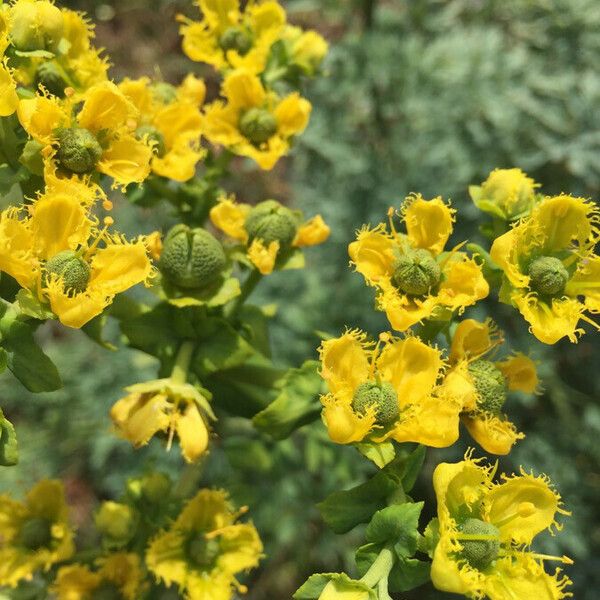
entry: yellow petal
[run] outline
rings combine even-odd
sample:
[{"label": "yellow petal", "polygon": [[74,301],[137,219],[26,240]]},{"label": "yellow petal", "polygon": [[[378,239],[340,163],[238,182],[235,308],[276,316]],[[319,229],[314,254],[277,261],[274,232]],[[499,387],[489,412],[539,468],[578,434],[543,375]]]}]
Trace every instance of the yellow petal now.
[{"label": "yellow petal", "polygon": [[42,96],[37,96],[31,99],[21,100],[17,108],[17,113],[20,123],[29,135],[39,142],[49,144],[53,142],[54,138],[54,131],[61,126],[65,125],[68,120],[68,116],[56,99],[52,99]]},{"label": "yellow petal", "polygon": [[525,355],[519,353],[496,364],[497,368],[499,368],[507,380],[509,390],[514,391],[519,391],[531,394],[536,391],[540,383],[535,362]]},{"label": "yellow petal", "polygon": [[140,113],[145,115],[152,111],[153,101],[152,94],[150,90],[150,79],[147,77],[144,77],[134,80],[127,78],[122,81],[118,86],[119,91],[123,93],[126,97],[136,108]]},{"label": "yellow petal", "polygon": [[16,92],[16,84],[12,77],[10,70],[7,68],[6,63],[0,63],[0,117],[5,117],[13,114],[17,109],[19,103],[19,99]]},{"label": "yellow petal", "polygon": [[185,182],[194,177],[196,170],[196,165],[206,154],[205,150],[199,149],[198,138],[194,133],[190,135],[180,135],[175,142],[170,150],[162,158],[154,157],[152,164],[152,170],[157,174],[170,179],[181,182]]},{"label": "yellow petal", "polygon": [[160,533],[150,541],[146,551],[145,561],[148,568],[158,579],[163,581],[169,587],[173,582],[183,585],[186,581],[189,570],[185,536],[183,532],[176,530],[169,531]]},{"label": "yellow petal", "polygon": [[172,405],[164,395],[158,394],[152,396],[133,393],[116,402],[110,413],[112,419],[120,434],[135,446],[146,445],[157,432],[167,430],[171,420],[169,414],[172,409]]},{"label": "yellow petal", "polygon": [[441,385],[446,395],[462,406],[462,410],[466,412],[474,411],[476,409],[478,394],[471,376],[468,370],[468,361],[461,361],[446,374]]},{"label": "yellow petal", "polygon": [[205,99],[206,93],[206,86],[203,80],[194,76],[194,75],[190,73],[186,77],[182,83],[177,89],[179,100],[189,102],[197,106],[202,105]]},{"label": "yellow petal", "polygon": [[466,415],[462,415],[462,420],[471,436],[485,451],[498,455],[505,455],[509,453],[516,441],[525,437],[525,435],[517,431],[513,423],[493,415],[482,414],[474,416]]},{"label": "yellow petal", "polygon": [[65,293],[62,280],[59,278],[52,278],[44,289],[50,303],[52,311],[59,319],[63,325],[74,328],[80,328],[96,316],[100,314],[110,303],[112,298],[96,290],[87,289],[86,291],[72,295]]},{"label": "yellow petal", "polygon": [[81,565],[71,565],[59,569],[53,587],[53,591],[56,595],[58,600],[83,600],[91,595],[96,588],[100,585],[102,579],[100,575],[89,570],[88,568]]},{"label": "yellow petal", "polygon": [[204,111],[204,126],[203,133],[211,142],[231,147],[244,143],[245,139],[242,135],[238,128],[239,114],[239,110],[234,107],[224,105],[219,100],[207,105]]},{"label": "yellow petal", "polygon": [[332,441],[341,444],[348,444],[362,441],[370,432],[375,424],[376,418],[373,410],[368,410],[364,415],[355,413],[348,402],[340,401],[339,397],[330,394],[321,398],[324,407],[322,413],[322,417]]},{"label": "yellow petal", "polygon": [[187,593],[186,600],[231,600],[233,596],[232,586],[233,582],[233,577],[229,572],[214,570],[208,573],[201,573],[194,571],[189,571],[187,575],[186,584]]},{"label": "yellow petal", "polygon": [[443,279],[437,297],[439,302],[454,310],[473,305],[479,300],[487,297],[489,293],[489,286],[483,275],[481,268],[473,259],[469,259],[465,255],[458,253],[447,260],[443,267]]},{"label": "yellow petal", "polygon": [[420,194],[407,198],[403,211],[403,216],[406,226],[408,237],[413,247],[426,249],[436,255],[441,253],[453,229],[454,211],[442,201],[441,197],[437,197],[431,200],[424,200]]},{"label": "yellow petal", "polygon": [[482,356],[492,347],[494,330],[491,321],[487,319],[484,323],[471,319],[465,319],[459,323],[453,336],[450,352],[450,361],[457,362],[462,359]]},{"label": "yellow petal", "polygon": [[300,97],[298,93],[292,93],[280,102],[277,106],[274,112],[277,122],[279,134],[285,137],[290,137],[301,133],[307,126],[311,110],[311,104],[305,99]]},{"label": "yellow petal", "polygon": [[298,247],[312,246],[320,244],[327,240],[330,234],[330,228],[324,221],[320,215],[317,215],[302,225],[299,229],[293,242],[293,246]]},{"label": "yellow petal", "polygon": [[262,275],[268,275],[273,271],[279,250],[280,245],[278,241],[271,241],[266,247],[260,239],[254,239],[248,249],[248,257],[253,264]]},{"label": "yellow petal", "polygon": [[13,208],[0,212],[0,271],[4,272],[15,278],[20,285],[25,288],[32,288],[37,278],[38,263],[32,251],[34,247],[34,239],[28,222],[18,219],[18,209]]},{"label": "yellow petal", "polygon": [[197,3],[207,24],[213,29],[223,30],[230,26],[237,24],[240,16],[239,0],[198,0]]},{"label": "yellow petal", "polygon": [[222,553],[217,560],[217,564],[220,569],[228,573],[237,573],[257,566],[263,549],[263,547],[256,528],[250,524],[234,524],[223,528],[219,539],[219,543]]},{"label": "yellow petal", "polygon": [[184,134],[189,141],[194,137],[199,141],[203,121],[200,112],[197,107],[187,102],[183,102],[177,101],[166,106],[157,113],[153,120],[153,124],[161,133],[164,139],[166,147],[169,150],[174,147],[180,137]]},{"label": "yellow petal", "polygon": [[125,186],[131,183],[141,183],[149,176],[153,154],[150,146],[128,134],[112,141],[107,149],[103,153],[97,167],[99,171],[113,178],[118,185]]},{"label": "yellow petal", "polygon": [[186,505],[175,521],[175,525],[180,529],[190,531],[197,531],[210,532],[233,524],[236,518],[228,498],[228,494],[221,490],[211,490],[203,489],[198,492]]},{"label": "yellow petal", "polygon": [[565,294],[572,297],[581,296],[585,296],[585,307],[592,312],[596,313],[600,311],[600,257],[594,255],[585,258],[579,261],[576,272],[566,286]]},{"label": "yellow petal", "polygon": [[86,99],[77,119],[80,126],[94,132],[98,132],[102,130],[121,130],[130,118],[137,118],[137,112],[134,106],[119,89],[115,84],[107,81],[92,87],[86,94]]},{"label": "yellow petal", "polygon": [[198,460],[206,450],[208,446],[208,429],[203,419],[197,406],[193,403],[189,403],[181,415],[177,416],[175,423],[176,430],[179,438],[183,456],[189,464]]},{"label": "yellow petal", "polygon": [[439,541],[435,549],[431,569],[431,580],[436,589],[446,592],[463,595],[469,597],[476,597],[484,585],[484,573],[458,562],[456,555],[460,548],[447,536],[443,536]]},{"label": "yellow petal", "polygon": [[266,98],[266,93],[259,78],[248,71],[241,69],[234,71],[225,78],[223,85],[223,93],[232,107],[248,108],[260,106],[263,104]]},{"label": "yellow petal", "polygon": [[280,158],[288,153],[289,149],[289,144],[287,140],[279,135],[275,135],[264,144],[259,147],[250,143],[243,137],[240,143],[235,145],[233,149],[237,154],[251,158],[264,170],[271,170]]},{"label": "yellow petal", "polygon": [[198,62],[205,62],[214,66],[216,69],[221,70],[228,66],[223,52],[218,43],[218,38],[213,31],[206,29],[204,23],[194,22],[185,22],[185,24],[179,29],[182,36],[182,48],[184,53],[192,60]]},{"label": "yellow petal", "polygon": [[286,21],[286,17],[285,10],[280,6],[278,2],[272,1],[267,1],[260,4],[249,6],[247,9],[252,30],[256,35],[260,36],[269,30],[273,30],[274,36],[282,28]]},{"label": "yellow petal", "polygon": [[215,226],[232,238],[245,243],[248,239],[248,235],[244,227],[245,221],[251,207],[248,204],[238,203],[229,198],[224,197],[219,200],[217,205],[210,210],[210,219]]},{"label": "yellow petal", "polygon": [[513,287],[522,288],[527,286],[529,282],[529,277],[521,272],[518,261],[519,251],[519,243],[523,226],[519,225],[501,236],[495,239],[490,250],[490,255],[492,259],[503,271],[508,280]]},{"label": "yellow petal", "polygon": [[368,283],[377,283],[382,277],[389,277],[393,273],[394,257],[394,244],[393,240],[385,231],[385,226],[381,225],[372,230],[364,229],[359,232],[356,241],[351,243],[348,248],[350,258],[357,271],[363,275]]}]

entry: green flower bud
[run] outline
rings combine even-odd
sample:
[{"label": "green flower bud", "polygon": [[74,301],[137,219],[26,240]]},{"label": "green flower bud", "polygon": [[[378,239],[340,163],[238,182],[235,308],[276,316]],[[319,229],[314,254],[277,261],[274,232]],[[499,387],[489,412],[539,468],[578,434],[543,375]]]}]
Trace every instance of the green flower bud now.
[{"label": "green flower bud", "polygon": [[358,414],[364,415],[369,406],[375,406],[376,422],[383,426],[389,426],[396,422],[399,418],[398,398],[395,390],[391,383],[385,382],[380,384],[373,382],[368,382],[359,385],[355,391],[352,402],[352,408]]},{"label": "green flower bud", "polygon": [[24,51],[46,50],[55,51],[63,35],[64,27],[64,20],[60,9],[50,2],[45,0],[41,0],[33,2],[19,2],[12,7],[10,36],[11,41],[17,50]]},{"label": "green flower bud", "polygon": [[142,496],[151,503],[161,503],[169,496],[172,486],[172,482],[168,476],[162,473],[154,472],[142,478],[141,483]]},{"label": "green flower bud", "polygon": [[62,128],[57,131],[56,135],[59,148],[58,147],[57,157],[61,166],[72,173],[81,174],[87,174],[93,172],[102,155],[102,148],[94,135],[88,129],[76,128]]},{"label": "green flower bud", "polygon": [[483,359],[479,359],[469,364],[468,370],[473,380],[478,396],[477,403],[477,407],[480,411],[497,415],[499,414],[506,400],[507,387],[505,378],[502,372],[491,362]]},{"label": "green flower bud", "polygon": [[261,202],[251,209],[246,218],[244,226],[251,242],[255,239],[261,239],[265,245],[277,240],[282,248],[288,247],[292,244],[297,232],[297,221],[296,217],[292,211],[274,200],[266,200]]},{"label": "green flower bud", "polygon": [[177,99],[177,89],[172,85],[168,83],[164,82],[155,82],[151,87],[151,92],[155,100],[164,104],[169,104],[173,102]]},{"label": "green flower bud", "polygon": [[215,562],[221,551],[220,543],[215,539],[206,539],[202,537],[192,538],[187,547],[189,557],[193,563],[208,570],[214,568]]},{"label": "green flower bud", "polygon": [[190,289],[204,288],[214,282],[225,268],[227,260],[224,250],[220,242],[206,230],[199,228],[191,229],[185,225],[177,225],[170,230],[165,239],[158,266],[163,276],[179,287]]},{"label": "green flower bud", "polygon": [[46,270],[47,274],[55,274],[61,276],[65,293],[71,292],[80,293],[86,290],[90,277],[90,267],[83,259],[74,252],[70,250],[66,250],[59,253],[46,262]]},{"label": "green flower bud", "polygon": [[256,145],[260,145],[268,141],[277,131],[277,122],[275,117],[268,110],[260,108],[254,107],[247,110],[242,113],[239,122],[239,128],[242,135]]},{"label": "green flower bud", "polygon": [[235,50],[242,56],[248,53],[251,48],[252,48],[253,40],[251,33],[245,29],[237,27],[230,27],[224,31],[219,40],[219,44],[222,50],[226,52],[229,50]]},{"label": "green flower bud", "polygon": [[161,158],[165,155],[166,149],[164,137],[158,129],[151,125],[143,125],[138,127],[135,133],[136,137],[141,140],[146,136],[151,142],[155,142],[154,147],[157,156]]},{"label": "green flower bud", "polygon": [[424,249],[413,250],[401,255],[397,258],[392,277],[392,282],[396,288],[405,293],[412,296],[420,296],[426,294],[440,282],[441,274],[441,268],[430,252]]},{"label": "green flower bud", "polygon": [[101,534],[113,541],[125,543],[129,541],[135,532],[136,520],[133,509],[128,505],[106,500],[101,506],[95,517],[95,523],[98,530]]},{"label": "green flower bud", "polygon": [[51,94],[63,99],[65,90],[68,85],[62,70],[55,62],[47,61],[38,65],[35,75],[35,87],[42,86]]},{"label": "green flower bud", "polygon": [[124,598],[117,586],[113,583],[108,581],[103,581],[98,587],[91,591],[90,600],[123,600]]},{"label": "green flower bud", "polygon": [[469,518],[464,523],[460,529],[463,534],[471,535],[490,536],[494,536],[495,539],[487,539],[477,540],[459,539],[463,549],[461,552],[462,557],[473,567],[479,570],[487,568],[498,556],[500,547],[499,536],[500,533],[498,528],[491,524],[475,518]]},{"label": "green flower bud", "polygon": [[562,263],[558,258],[542,256],[532,261],[529,267],[530,287],[539,294],[545,296],[557,296],[562,294],[569,279],[569,273]]},{"label": "green flower bud", "polygon": [[26,521],[21,528],[19,535],[19,541],[21,545],[28,549],[33,551],[44,547],[48,547],[52,541],[51,528],[50,522],[42,518],[33,518]]}]

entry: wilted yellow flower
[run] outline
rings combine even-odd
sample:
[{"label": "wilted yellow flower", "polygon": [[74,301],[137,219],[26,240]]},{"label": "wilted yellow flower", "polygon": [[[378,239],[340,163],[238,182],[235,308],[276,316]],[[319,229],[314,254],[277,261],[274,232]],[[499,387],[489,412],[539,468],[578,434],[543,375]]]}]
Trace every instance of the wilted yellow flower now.
[{"label": "wilted yellow flower", "polygon": [[459,324],[455,331],[450,350],[450,363],[451,367],[445,377],[443,385],[449,394],[463,405],[461,419],[472,436],[486,451],[496,454],[508,454],[515,442],[524,437],[506,417],[502,411],[508,391],[521,391],[527,393],[534,393],[539,385],[535,363],[529,357],[518,353],[503,360],[492,360],[493,351],[503,342],[501,334],[489,319],[482,323],[472,319],[466,319]]},{"label": "wilted yellow flower", "polygon": [[401,211],[407,234],[397,233],[390,219],[390,233],[383,223],[372,229],[365,227],[358,233],[357,240],[349,245],[349,253],[356,270],[362,274],[368,284],[378,289],[377,304],[380,309],[384,310],[393,328],[401,332],[426,318],[443,318],[448,313],[456,310],[461,311],[488,295],[489,287],[478,264],[471,258],[456,249],[449,252],[442,252],[452,232],[453,212],[439,197],[426,201],[419,194],[407,198]]},{"label": "wilted yellow flower", "polygon": [[45,480],[36,484],[28,493],[24,502],[17,502],[7,495],[0,496],[0,585],[15,587],[19,581],[32,578],[34,572],[41,569],[49,570],[52,565],[71,557],[74,551],[73,533],[68,524],[68,510],[65,502],[63,486],[59,481]]},{"label": "wilted yellow flower", "polygon": [[305,75],[312,76],[317,72],[328,51],[328,45],[325,39],[315,31],[304,31],[298,27],[286,25],[281,36],[287,50],[287,54],[289,58],[290,64],[295,66]]},{"label": "wilted yellow flower", "polygon": [[569,514],[561,508],[560,495],[550,487],[548,478],[532,476],[522,471],[520,476],[504,477],[504,481],[496,484],[492,480],[496,467],[484,467],[467,455],[464,461],[456,464],[441,463],[434,471],[434,486],[438,505],[439,539],[433,555],[431,574],[433,584],[440,590],[478,599],[485,597],[495,600],[533,599],[540,600],[558,600],[572,595],[564,591],[570,581],[557,570],[552,576],[544,571],[544,560],[556,560],[569,564],[571,559],[537,554],[526,550],[538,533],[557,525],[555,521],[556,513]]},{"label": "wilted yellow flower", "polygon": [[196,164],[206,153],[200,146],[200,137],[203,123],[203,119],[199,109],[204,100],[205,92],[205,82],[189,74],[185,81],[177,88],[165,83],[153,83],[146,77],[136,80],[125,79],[119,86],[120,91],[135,105],[140,115],[137,123],[136,136],[140,139],[147,137],[154,145],[154,155],[152,161],[152,171],[158,175],[178,181],[186,181],[194,177]]},{"label": "wilted yellow flower", "polygon": [[235,240],[246,245],[249,261],[264,275],[271,273],[277,267],[277,261],[288,257],[293,248],[297,248],[321,244],[329,237],[330,229],[319,214],[302,224],[300,212],[290,210],[274,200],[266,200],[254,206],[243,203],[237,203],[232,197],[222,197],[216,206],[211,209],[210,218],[214,225]]},{"label": "wilted yellow flower", "polygon": [[231,600],[233,585],[244,591],[234,578],[237,573],[257,566],[262,552],[262,544],[255,528],[251,523],[235,523],[244,511],[234,511],[225,492],[205,489],[200,491],[186,506],[168,530],[158,534],[150,543],[146,555],[146,563],[150,571],[168,586],[176,582],[188,600],[204,600],[208,599]]},{"label": "wilted yellow flower", "polygon": [[438,385],[443,374],[444,365],[440,351],[425,344],[415,337],[396,339],[386,334],[378,345],[367,342],[365,334],[358,331],[348,331],[340,337],[322,342],[320,347],[321,375],[328,385],[329,393],[321,397],[323,416],[329,435],[334,442],[345,444],[366,441],[380,442],[390,438],[400,442],[416,442],[435,447],[446,447],[458,440],[459,413],[462,407],[454,398],[446,396]]},{"label": "wilted yellow flower", "polygon": [[511,169],[495,169],[480,186],[469,186],[469,192],[474,203],[481,210],[506,221],[516,220],[526,215],[530,212],[537,200],[536,188],[541,186],[518,168]]},{"label": "wilted yellow flower", "polygon": [[197,3],[203,14],[203,18],[199,23],[180,16],[179,19],[183,24],[180,31],[183,36],[183,49],[186,55],[194,61],[208,63],[220,70],[243,67],[252,73],[260,73],[264,68],[271,45],[276,41],[285,23],[285,11],[276,1],[249,2],[241,12],[239,0],[198,0]]},{"label": "wilted yellow flower", "polygon": [[77,564],[63,567],[58,571],[54,585],[53,590],[58,600],[88,600],[92,598],[121,598],[125,600],[137,600],[141,598],[146,586],[140,559],[136,554],[122,553],[114,553],[97,561],[98,569],[93,570],[86,566]]},{"label": "wilted yellow flower", "polygon": [[205,135],[211,142],[223,145],[236,154],[249,157],[256,161],[262,169],[270,170],[280,158],[289,151],[291,139],[306,128],[311,110],[311,104],[295,92],[281,99],[273,92],[265,90],[259,78],[247,70],[239,69],[230,73],[225,79],[222,86],[222,94],[228,102],[218,100],[207,106],[205,110],[206,124]]},{"label": "wilted yellow flower", "polygon": [[144,181],[150,172],[150,165],[152,158],[152,148],[147,139],[138,140],[133,133],[138,117],[138,110],[112,82],[102,82],[86,91],[80,112],[75,113],[75,103],[73,98],[59,99],[38,94],[35,98],[20,100],[17,112],[21,124],[28,134],[41,144],[52,147],[53,160],[65,173],[86,176],[97,171],[113,178],[116,186],[124,187],[131,183]]},{"label": "wilted yellow flower", "polygon": [[500,293],[500,300],[517,308],[528,322],[533,335],[546,344],[553,344],[565,336],[573,343],[583,331],[578,326],[580,319],[600,328],[585,312],[600,313],[600,257],[594,253],[594,247],[600,237],[600,212],[595,203],[567,195],[547,197],[532,210],[531,215],[494,241],[490,253],[493,260],[504,272],[503,284]]}]

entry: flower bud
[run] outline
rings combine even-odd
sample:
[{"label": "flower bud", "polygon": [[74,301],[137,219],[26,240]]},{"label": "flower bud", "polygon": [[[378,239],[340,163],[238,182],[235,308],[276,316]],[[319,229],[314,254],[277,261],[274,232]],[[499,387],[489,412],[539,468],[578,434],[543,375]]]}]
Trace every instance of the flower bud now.
[{"label": "flower bud", "polygon": [[86,289],[90,278],[90,267],[83,259],[74,252],[70,250],[66,250],[59,253],[46,262],[46,271],[47,275],[54,274],[59,275],[62,279],[64,292],[81,293]]},{"label": "flower bud", "polygon": [[223,51],[235,50],[237,52],[242,56],[248,53],[252,46],[253,41],[251,33],[247,30],[239,27],[228,27],[219,38],[219,45]]},{"label": "flower bud", "polygon": [[422,249],[408,251],[404,254],[398,256],[392,277],[392,283],[401,291],[412,296],[420,296],[426,294],[439,283],[441,276],[441,268],[429,251]]},{"label": "flower bud", "polygon": [[539,294],[545,296],[556,296],[562,294],[569,279],[569,273],[562,263],[558,258],[542,256],[534,260],[529,267],[530,287]]},{"label": "flower bud", "polygon": [[166,236],[158,266],[163,276],[179,287],[190,289],[204,288],[214,282],[226,266],[226,255],[220,242],[207,231],[201,228],[190,229],[187,225],[180,224],[172,228]]},{"label": "flower bud", "polygon": [[459,535],[459,540],[463,548],[461,555],[471,566],[479,570],[482,570],[489,566],[498,556],[500,548],[499,537],[500,533],[498,528],[491,524],[475,518],[468,518],[461,527],[461,532],[467,535],[494,536],[494,539],[468,540],[470,539],[461,540]]},{"label": "flower bud", "polygon": [[136,137],[141,140],[145,137],[150,141],[155,143],[153,146],[157,156],[161,158],[165,155],[166,149],[164,137],[158,129],[151,125],[143,125],[138,127],[135,133]]},{"label": "flower bud", "polygon": [[21,545],[30,550],[37,550],[44,547],[48,547],[52,539],[51,528],[50,522],[42,518],[33,518],[24,522],[23,526],[21,528],[18,536],[20,545]]},{"label": "flower bud", "polygon": [[292,211],[274,200],[267,200],[261,202],[251,209],[246,218],[244,226],[248,234],[250,244],[253,240],[258,239],[262,241],[264,245],[268,245],[273,242],[279,242],[281,248],[289,247],[292,243],[296,235],[298,226],[296,217]]},{"label": "flower bud", "polygon": [[62,128],[57,131],[58,150],[57,155],[58,160],[61,166],[73,173],[80,174],[87,174],[93,172],[95,167],[102,155],[102,148],[93,134],[87,129],[74,127],[76,128]]},{"label": "flower bud", "polygon": [[239,128],[242,135],[256,145],[260,145],[268,141],[277,131],[277,119],[267,110],[262,108],[252,107],[242,113],[239,122]]},{"label": "flower bud", "polygon": [[373,382],[369,382],[359,385],[355,391],[352,401],[352,408],[357,414],[364,415],[370,406],[375,407],[375,415],[378,424],[385,426],[391,425],[397,421],[399,417],[398,397],[392,384],[388,382],[384,382],[380,384]]},{"label": "flower bud", "polygon": [[468,370],[473,380],[474,385],[477,392],[477,409],[483,412],[498,415],[500,412],[506,400],[506,392],[507,388],[505,378],[502,372],[490,361],[479,359],[469,364]]},{"label": "flower bud", "polygon": [[124,544],[130,540],[135,532],[136,522],[134,511],[130,506],[112,501],[105,501],[101,506],[95,517],[96,529],[111,542],[116,542]]},{"label": "flower bud", "polygon": [[21,0],[12,7],[10,37],[12,43],[18,51],[31,51],[40,50],[55,51],[63,35],[64,27],[64,20],[60,9],[50,2],[45,0],[33,1]]},{"label": "flower bud", "polygon": [[42,86],[51,94],[60,98],[64,97],[65,90],[68,85],[61,68],[55,63],[51,61],[47,61],[40,64],[37,68],[35,75],[35,83],[36,87]]}]

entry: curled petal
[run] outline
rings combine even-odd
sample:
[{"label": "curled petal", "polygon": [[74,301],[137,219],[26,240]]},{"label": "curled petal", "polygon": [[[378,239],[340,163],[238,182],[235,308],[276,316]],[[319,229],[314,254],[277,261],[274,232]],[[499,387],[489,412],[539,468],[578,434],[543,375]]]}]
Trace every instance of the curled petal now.
[{"label": "curled petal", "polygon": [[136,108],[119,89],[114,83],[106,81],[94,86],[86,93],[86,99],[77,119],[80,126],[94,132],[105,130],[120,130],[129,119],[137,116]]},{"label": "curled petal", "polygon": [[279,103],[274,112],[274,115],[277,121],[279,134],[285,137],[290,137],[301,133],[307,126],[311,110],[311,104],[306,99],[302,98],[295,92],[284,99]]},{"label": "curled petal", "polygon": [[225,80],[223,84],[223,94],[228,99],[230,107],[242,108],[247,109],[253,107],[261,106],[265,102],[266,96],[266,92],[259,78],[248,71],[243,69],[239,69],[232,72]]},{"label": "curled petal", "polygon": [[531,358],[519,353],[496,364],[507,380],[509,390],[514,391],[519,391],[531,394],[535,393],[538,388],[540,383],[535,362]]},{"label": "curled petal", "polygon": [[473,439],[486,451],[498,455],[505,455],[509,453],[512,447],[519,439],[523,439],[525,435],[517,431],[513,423],[497,416],[485,414],[477,415],[472,415],[466,414],[462,416],[462,420]]},{"label": "curled petal", "polygon": [[424,200],[420,194],[407,197],[403,211],[403,215],[409,240],[413,247],[426,249],[437,255],[441,253],[453,229],[454,211],[442,201],[441,197],[437,197],[431,200]]},{"label": "curled petal", "polygon": [[244,226],[246,218],[250,210],[250,205],[241,203],[237,203],[228,198],[221,198],[216,206],[213,207],[210,212],[210,219],[215,226],[232,238],[245,243],[249,238]]},{"label": "curled petal", "polygon": [[262,275],[267,275],[273,272],[280,246],[279,241],[272,241],[266,247],[261,239],[254,239],[248,249],[248,257],[253,264]]},{"label": "curled petal", "polygon": [[97,166],[99,171],[113,178],[116,183],[124,187],[131,183],[141,183],[149,176],[153,154],[151,146],[137,139],[131,135],[127,134],[113,140],[103,153],[100,161]]},{"label": "curled petal", "polygon": [[484,322],[480,322],[473,319],[465,319],[459,323],[453,336],[450,352],[450,361],[457,362],[462,359],[482,356],[495,345],[496,332],[492,323],[489,319]]},{"label": "curled petal", "polygon": [[326,241],[330,234],[330,228],[324,221],[321,215],[317,215],[299,227],[292,246],[301,247],[318,245]]},{"label": "curled petal", "polygon": [[175,426],[180,442],[182,453],[186,461],[190,463],[197,461],[205,452],[208,446],[209,435],[207,426],[197,406],[193,403],[189,403],[182,414],[176,416]]},{"label": "curled petal", "polygon": [[481,268],[473,259],[469,259],[463,255],[457,256],[456,254],[447,260],[443,268],[444,279],[441,284],[438,296],[438,301],[453,310],[460,309],[474,304],[489,295],[489,286],[483,275]]},{"label": "curled petal", "polygon": [[321,400],[324,406],[322,413],[323,420],[327,428],[329,436],[335,442],[341,444],[347,444],[362,441],[369,433],[375,423],[375,416],[373,408],[367,410],[367,412],[363,415],[356,414],[349,404],[339,401],[332,395],[326,395]]},{"label": "curled petal", "polygon": [[367,282],[371,284],[376,283],[382,278],[391,276],[393,272],[393,266],[395,261],[394,254],[394,243],[392,238],[386,233],[383,225],[381,225],[372,230],[365,228],[358,233],[357,240],[349,245],[348,249],[350,258],[356,269],[360,273],[364,276]]},{"label": "curled petal", "polygon": [[565,294],[573,297],[580,296],[584,297],[585,307],[591,312],[596,313],[600,312],[600,257],[595,255],[581,260],[580,259],[577,270],[565,288]]}]

